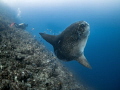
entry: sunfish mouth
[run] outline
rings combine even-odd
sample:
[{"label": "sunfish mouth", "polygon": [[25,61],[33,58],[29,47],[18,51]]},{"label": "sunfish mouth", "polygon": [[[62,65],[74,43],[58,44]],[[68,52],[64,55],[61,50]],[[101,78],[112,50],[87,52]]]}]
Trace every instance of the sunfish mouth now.
[{"label": "sunfish mouth", "polygon": [[89,23],[88,23],[85,21],[84,21],[87,26],[90,26]]}]

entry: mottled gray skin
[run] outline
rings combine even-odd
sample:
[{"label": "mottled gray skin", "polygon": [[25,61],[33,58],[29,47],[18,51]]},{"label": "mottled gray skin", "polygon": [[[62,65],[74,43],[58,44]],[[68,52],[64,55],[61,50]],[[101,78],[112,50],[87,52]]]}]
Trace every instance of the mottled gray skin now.
[{"label": "mottled gray skin", "polygon": [[68,27],[59,35],[49,35],[44,33],[40,33],[41,36],[48,42],[53,45],[55,54],[59,59],[67,61],[75,60],[77,61],[84,66],[88,68],[92,68],[91,67],[84,55],[84,49],[86,45],[87,40],[90,32],[89,29],[90,31],[90,27],[88,23],[84,21],[80,21],[75,23],[74,23]]}]

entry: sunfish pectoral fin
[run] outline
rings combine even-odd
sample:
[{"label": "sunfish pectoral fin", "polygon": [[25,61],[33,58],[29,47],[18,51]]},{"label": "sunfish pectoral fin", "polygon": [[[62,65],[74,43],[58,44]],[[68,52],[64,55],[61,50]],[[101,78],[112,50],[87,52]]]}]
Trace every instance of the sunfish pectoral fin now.
[{"label": "sunfish pectoral fin", "polygon": [[51,44],[54,45],[56,38],[56,36],[55,35],[51,35],[43,33],[39,33],[42,37],[44,39]]},{"label": "sunfish pectoral fin", "polygon": [[79,63],[86,67],[90,69],[92,69],[92,68],[84,55],[83,53],[77,60]]}]

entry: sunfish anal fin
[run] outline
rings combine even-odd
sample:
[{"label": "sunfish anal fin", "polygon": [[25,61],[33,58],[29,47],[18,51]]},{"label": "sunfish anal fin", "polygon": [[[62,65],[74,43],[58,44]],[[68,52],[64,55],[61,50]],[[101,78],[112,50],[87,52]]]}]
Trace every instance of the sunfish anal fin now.
[{"label": "sunfish anal fin", "polygon": [[44,39],[51,44],[54,45],[56,38],[56,36],[55,35],[51,35],[43,33],[39,33],[43,38]]},{"label": "sunfish anal fin", "polygon": [[84,55],[83,53],[78,59],[76,59],[79,63],[86,67],[90,69],[92,69],[92,68]]}]

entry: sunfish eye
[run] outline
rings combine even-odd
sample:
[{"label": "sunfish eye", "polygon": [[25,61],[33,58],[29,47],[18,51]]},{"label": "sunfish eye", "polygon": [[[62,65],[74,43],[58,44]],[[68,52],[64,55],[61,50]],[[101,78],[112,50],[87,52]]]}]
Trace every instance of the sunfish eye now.
[{"label": "sunfish eye", "polygon": [[79,26],[84,27],[85,27],[85,24],[82,24]]}]

